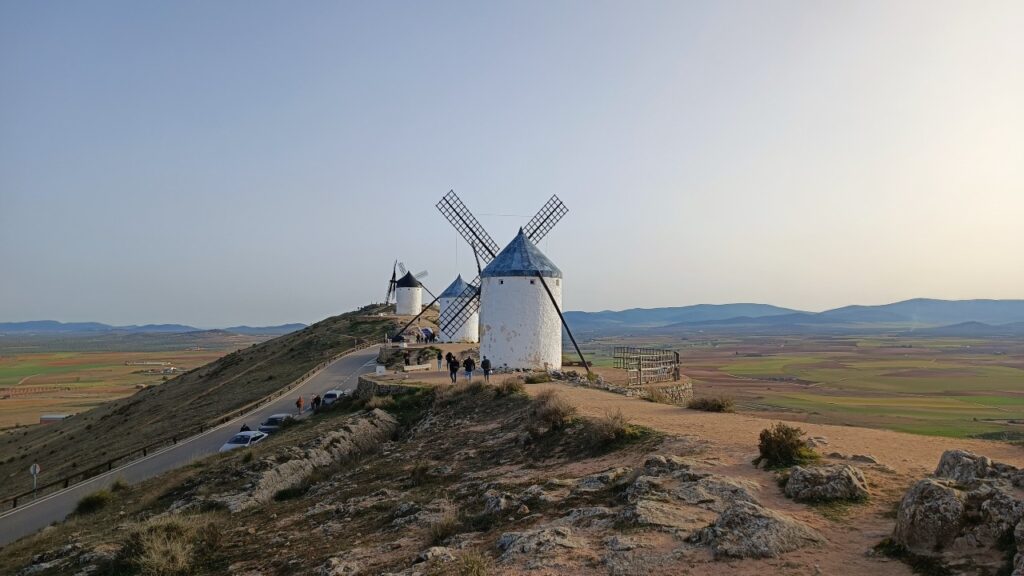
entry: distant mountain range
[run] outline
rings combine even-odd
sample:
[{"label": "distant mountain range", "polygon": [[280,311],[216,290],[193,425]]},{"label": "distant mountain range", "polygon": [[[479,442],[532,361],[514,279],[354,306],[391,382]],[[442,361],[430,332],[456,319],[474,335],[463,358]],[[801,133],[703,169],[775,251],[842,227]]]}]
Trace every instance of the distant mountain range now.
[{"label": "distant mountain range", "polygon": [[926,335],[971,336],[1024,336],[1024,300],[959,300],[913,299],[896,303],[873,306],[848,306],[815,313],[758,304],[701,305],[676,308],[634,309],[621,311],[583,312],[567,312],[565,316],[573,330],[592,335],[611,335],[619,333],[679,333],[709,331],[763,333],[845,333],[861,331],[880,331]]},{"label": "distant mountain range", "polygon": [[[116,333],[125,334],[172,334],[209,331],[190,326],[177,324],[158,324],[115,326],[93,322],[66,323],[50,320],[20,322],[0,323],[0,335],[27,335],[60,334],[64,335]],[[220,329],[225,332],[247,335],[281,335],[305,328],[306,324],[294,323],[275,326],[257,327],[237,326]]]}]

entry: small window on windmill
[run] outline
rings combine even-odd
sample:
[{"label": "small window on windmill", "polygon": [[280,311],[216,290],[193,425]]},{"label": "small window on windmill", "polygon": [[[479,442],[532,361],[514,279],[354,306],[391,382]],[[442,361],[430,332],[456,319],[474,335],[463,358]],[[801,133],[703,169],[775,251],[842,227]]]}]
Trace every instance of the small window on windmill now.
[{"label": "small window on windmill", "polygon": [[503,280],[499,280],[499,284],[502,285],[504,284],[504,281]]},{"label": "small window on windmill", "polygon": [[555,283],[557,285],[555,286],[560,286],[560,279],[556,279]]},{"label": "small window on windmill", "polygon": [[531,285],[535,284],[535,280],[531,279],[530,282]]}]

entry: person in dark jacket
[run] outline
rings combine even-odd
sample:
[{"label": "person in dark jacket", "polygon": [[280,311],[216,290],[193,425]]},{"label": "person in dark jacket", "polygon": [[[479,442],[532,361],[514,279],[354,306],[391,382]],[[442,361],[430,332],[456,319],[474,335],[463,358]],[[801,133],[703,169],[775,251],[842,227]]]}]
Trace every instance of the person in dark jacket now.
[{"label": "person in dark jacket", "polygon": [[251,429],[252,428],[248,427],[247,423],[243,423],[242,428],[241,426],[240,432],[252,431],[251,430]]},{"label": "person in dark jacket", "polygon": [[455,384],[457,380],[457,376],[460,364],[456,358],[452,354],[448,361],[448,367],[450,375],[451,383]]},{"label": "person in dark jacket", "polygon": [[436,354],[437,369],[440,371],[442,370],[442,360],[443,358],[442,353],[439,349]]},{"label": "person in dark jacket", "polygon": [[471,382],[474,370],[476,366],[475,362],[472,357],[468,357],[463,361],[462,365],[465,371],[466,381]]},{"label": "person in dark jacket", "polygon": [[481,362],[480,366],[483,372],[484,380],[485,383],[489,383],[489,378],[491,371],[492,366],[490,361],[485,355]]}]

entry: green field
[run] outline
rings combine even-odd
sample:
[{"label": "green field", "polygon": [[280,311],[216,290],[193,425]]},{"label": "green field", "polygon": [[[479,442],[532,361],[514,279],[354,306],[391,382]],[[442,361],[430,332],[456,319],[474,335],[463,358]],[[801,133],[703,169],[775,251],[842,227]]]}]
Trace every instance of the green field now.
[{"label": "green field", "polygon": [[741,409],[789,419],[884,428],[923,434],[958,437],[984,435],[991,437],[1024,438],[1024,341],[1008,339],[986,340],[978,339],[810,336],[806,337],[710,335],[700,340],[663,339],[659,340],[606,339],[588,342],[582,347],[598,366],[611,365],[610,349],[616,345],[652,346],[680,350],[683,364],[682,372],[693,380],[697,395],[733,395]]}]

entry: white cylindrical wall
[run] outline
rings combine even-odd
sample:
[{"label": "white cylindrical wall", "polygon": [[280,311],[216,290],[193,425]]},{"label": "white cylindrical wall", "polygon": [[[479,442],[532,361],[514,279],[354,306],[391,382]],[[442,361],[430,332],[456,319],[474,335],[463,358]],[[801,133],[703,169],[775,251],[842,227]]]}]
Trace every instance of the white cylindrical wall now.
[{"label": "white cylindrical wall", "polygon": [[[479,327],[480,349],[481,357],[487,356],[495,368],[506,366],[513,369],[562,369],[562,328],[559,316],[540,280],[536,276],[482,277]],[[562,294],[562,278],[544,278],[560,309]]]},{"label": "white cylindrical wall", "polygon": [[418,287],[400,287],[396,289],[396,314],[401,315],[418,315],[422,310],[422,288]]},{"label": "white cylindrical wall", "polygon": [[[452,334],[448,334],[442,329],[439,337],[441,342],[457,342],[476,343],[479,339],[479,314],[475,311],[460,328],[452,330]],[[449,307],[454,306],[457,311],[462,306],[460,298],[443,298],[439,298],[440,314],[443,316]]]}]

